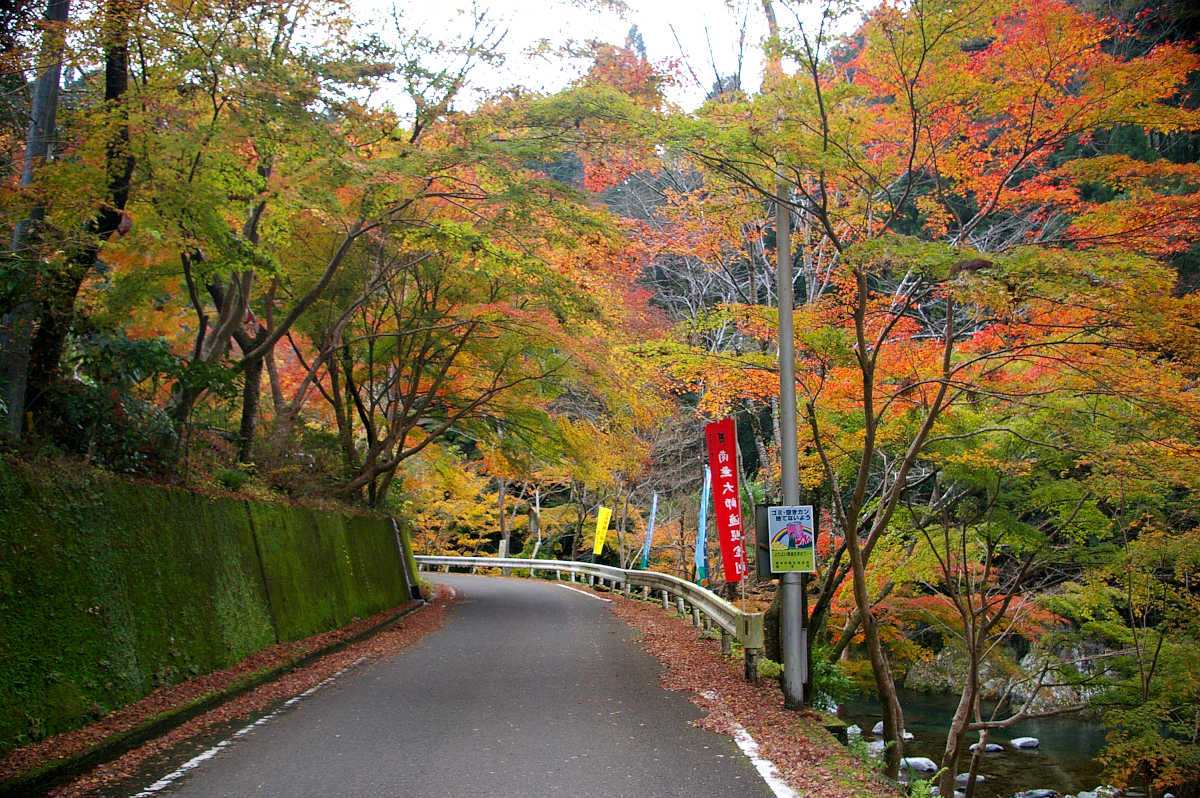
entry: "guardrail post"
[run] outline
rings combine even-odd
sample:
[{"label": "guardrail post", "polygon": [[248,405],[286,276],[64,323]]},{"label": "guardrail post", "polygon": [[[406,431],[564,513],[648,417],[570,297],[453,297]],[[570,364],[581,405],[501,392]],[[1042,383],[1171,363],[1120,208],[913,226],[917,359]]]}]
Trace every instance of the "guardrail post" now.
[{"label": "guardrail post", "polygon": [[670,596],[668,590],[664,589],[661,592],[661,598],[663,612],[669,609],[670,600]]},{"label": "guardrail post", "polygon": [[443,565],[442,568],[442,572],[445,573],[449,573],[450,567],[449,565]]},{"label": "guardrail post", "polygon": [[574,571],[570,572],[570,580],[572,583],[576,582],[576,575]]},{"label": "guardrail post", "polygon": [[626,598],[631,597],[632,587],[628,581],[626,581],[623,587],[623,591]]},{"label": "guardrail post", "polygon": [[651,589],[649,585],[643,585],[642,590],[642,594],[643,600],[649,601],[651,594]]},{"label": "guardrail post", "polygon": [[472,566],[470,572],[473,575],[477,574],[478,570],[477,566]]},{"label": "guardrail post", "polygon": [[745,674],[745,679],[749,682],[753,683],[758,681],[758,662],[760,654],[760,650],[748,648],[744,650]]},{"label": "guardrail post", "polygon": [[595,585],[595,576],[590,574],[588,576],[588,583],[589,587],[594,587]]},{"label": "guardrail post", "polygon": [[722,628],[721,633],[721,650],[723,656],[728,657],[732,655],[732,639],[730,634]]},{"label": "guardrail post", "polygon": [[703,623],[701,610],[697,607],[693,606],[692,610],[693,622],[694,627],[702,627]]},{"label": "guardrail post", "polygon": [[684,617],[686,614],[686,606],[685,599],[681,596],[676,598],[676,605],[677,611],[680,617]]}]

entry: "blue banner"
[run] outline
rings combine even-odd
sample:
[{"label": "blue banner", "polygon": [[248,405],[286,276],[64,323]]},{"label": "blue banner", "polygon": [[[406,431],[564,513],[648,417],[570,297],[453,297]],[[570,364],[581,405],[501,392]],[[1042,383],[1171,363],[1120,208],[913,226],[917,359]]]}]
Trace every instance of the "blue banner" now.
[{"label": "blue banner", "polygon": [[641,563],[641,567],[644,571],[648,569],[648,562],[655,523],[657,504],[657,492],[653,492],[652,497],[652,503],[649,516],[645,538],[642,549]]},{"label": "blue banner", "polygon": [[696,580],[699,585],[707,585],[707,542],[706,535],[707,531],[708,507],[711,490],[711,471],[706,464],[704,471],[704,477],[699,512],[698,529],[694,559],[696,571]]}]

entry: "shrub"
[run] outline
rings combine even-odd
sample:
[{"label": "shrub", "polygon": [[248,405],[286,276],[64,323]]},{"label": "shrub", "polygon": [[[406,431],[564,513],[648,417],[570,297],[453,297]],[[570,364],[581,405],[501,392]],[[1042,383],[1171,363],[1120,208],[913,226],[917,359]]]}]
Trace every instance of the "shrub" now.
[{"label": "shrub", "polygon": [[215,478],[218,484],[227,489],[234,492],[238,491],[250,481],[250,475],[240,469],[234,468],[226,468],[221,470],[217,473]]},{"label": "shrub", "polygon": [[63,450],[85,456],[110,470],[134,474],[165,473],[173,467],[178,453],[178,439],[171,421],[160,408],[131,395],[121,393],[119,389],[69,380],[54,384],[45,400],[42,429],[35,430]]}]

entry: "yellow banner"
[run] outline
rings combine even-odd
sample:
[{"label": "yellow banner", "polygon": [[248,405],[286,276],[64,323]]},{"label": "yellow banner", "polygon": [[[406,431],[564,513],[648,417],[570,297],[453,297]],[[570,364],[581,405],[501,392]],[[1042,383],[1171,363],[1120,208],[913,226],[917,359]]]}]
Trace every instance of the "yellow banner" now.
[{"label": "yellow banner", "polygon": [[598,509],[598,514],[593,554],[598,555],[602,552],[604,541],[608,528],[612,512],[610,508],[600,506]]}]

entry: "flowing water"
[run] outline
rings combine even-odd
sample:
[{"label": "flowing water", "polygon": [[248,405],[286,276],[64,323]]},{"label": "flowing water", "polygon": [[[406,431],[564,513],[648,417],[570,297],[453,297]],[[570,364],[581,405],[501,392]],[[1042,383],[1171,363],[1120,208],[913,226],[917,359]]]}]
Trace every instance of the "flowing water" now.
[{"label": "flowing water", "polygon": [[[979,785],[975,794],[981,798],[1007,797],[1024,790],[1048,788],[1065,795],[1093,789],[1103,783],[1095,757],[1104,743],[1104,729],[1100,724],[1075,716],[1062,716],[1021,722],[1005,730],[995,730],[989,733],[989,741],[1004,744],[1005,752],[983,755],[978,772],[987,778],[987,782]],[[944,750],[946,732],[957,703],[957,696],[900,690],[900,697],[907,729],[915,738],[905,744],[905,756],[925,756],[939,763]],[[881,718],[878,702],[855,700],[842,705],[838,715],[848,724],[856,724],[862,728],[864,741],[876,739],[870,731]],[[1010,739],[1023,736],[1039,738],[1040,746],[1033,750],[1018,750],[1007,744]],[[969,766],[969,758],[963,757],[959,772],[965,772]]]}]

